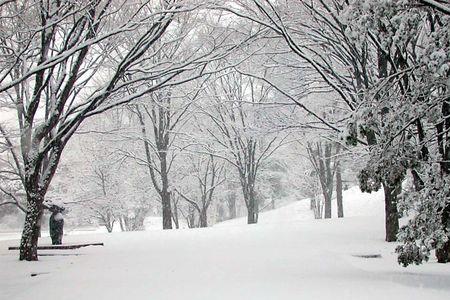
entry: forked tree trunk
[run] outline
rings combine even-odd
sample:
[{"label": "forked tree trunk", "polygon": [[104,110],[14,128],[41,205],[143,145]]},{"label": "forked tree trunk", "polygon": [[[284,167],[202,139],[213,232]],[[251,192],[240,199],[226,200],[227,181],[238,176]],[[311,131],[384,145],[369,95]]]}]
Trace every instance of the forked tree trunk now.
[{"label": "forked tree trunk", "polygon": [[343,206],[342,184],[341,169],[339,163],[338,163],[336,167],[336,194],[337,206],[338,218],[340,218],[344,217]]},{"label": "forked tree trunk", "polygon": [[43,196],[27,196],[28,200],[26,217],[20,245],[20,254],[19,259],[29,261],[37,261],[38,257],[37,253],[38,239],[40,234],[41,220],[43,212]]},{"label": "forked tree trunk", "polygon": [[383,183],[384,192],[385,198],[385,227],[386,233],[385,240],[388,242],[392,242],[397,240],[397,236],[399,229],[399,221],[397,205],[397,198],[399,191],[399,187],[392,188],[387,184]]},{"label": "forked tree trunk", "polygon": [[332,168],[331,164],[332,160],[332,143],[325,143],[324,149],[321,145],[321,143],[317,143],[316,148],[317,149],[313,149],[311,145],[308,146],[309,155],[312,162],[319,177],[319,181],[322,192],[324,199],[324,218],[331,218],[332,214],[332,209],[331,202],[333,191],[334,181],[334,177]]}]

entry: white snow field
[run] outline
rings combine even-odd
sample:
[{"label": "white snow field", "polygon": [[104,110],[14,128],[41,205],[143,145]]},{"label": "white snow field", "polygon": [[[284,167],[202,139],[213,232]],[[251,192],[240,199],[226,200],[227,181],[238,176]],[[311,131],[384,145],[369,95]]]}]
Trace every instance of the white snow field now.
[{"label": "white snow field", "polygon": [[[0,241],[0,299],[16,300],[89,299],[147,299],[152,300],[191,299],[200,300],[233,299],[257,300],[270,299],[422,299],[450,299],[450,264],[439,264],[434,260],[421,266],[403,268],[397,264],[394,249],[396,244],[383,242],[383,206],[381,193],[363,196],[355,188],[344,193],[345,219],[314,220],[308,208],[308,201],[300,201],[279,209],[261,214],[259,225],[246,225],[244,219],[232,220],[207,229],[156,231],[105,234],[69,235],[64,237],[64,243],[105,242],[105,247],[91,247],[65,251],[41,251],[40,262],[18,262],[18,251],[8,251],[6,246],[17,245],[18,240]],[[357,255],[381,255],[381,258],[362,258]],[[40,245],[49,244],[49,238],[42,238]]]}]

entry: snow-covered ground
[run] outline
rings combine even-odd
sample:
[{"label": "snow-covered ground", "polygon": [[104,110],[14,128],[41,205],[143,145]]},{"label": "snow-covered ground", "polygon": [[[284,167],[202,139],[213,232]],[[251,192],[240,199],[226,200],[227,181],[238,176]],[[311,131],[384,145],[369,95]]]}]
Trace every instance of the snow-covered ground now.
[{"label": "snow-covered ground", "polygon": [[[367,216],[384,216],[384,198],[383,191],[369,194],[370,193],[361,193],[358,186],[356,186],[351,188],[343,193],[344,201],[344,217]],[[277,209],[264,212],[260,214],[258,221],[261,224],[288,223],[309,220],[314,220],[314,214],[310,209],[310,201],[306,198],[305,200],[297,201]],[[216,226],[238,226],[246,224],[246,218],[239,218],[217,224]],[[337,219],[337,212],[336,201],[333,200],[332,205],[332,217]]]},{"label": "snow-covered ground", "polygon": [[[244,219],[232,220],[207,229],[138,232],[105,234],[69,235],[64,237],[64,243],[105,242],[105,247],[91,247],[68,251],[41,251],[40,254],[54,254],[58,256],[41,256],[39,262],[17,262],[17,252],[6,250],[7,246],[17,244],[17,241],[0,241],[0,299],[47,299],[152,299],[193,299],[197,300],[236,299],[256,300],[267,299],[435,299],[450,299],[450,265],[437,264],[434,260],[424,265],[402,268],[397,264],[394,250],[395,245],[383,242],[383,206],[381,194],[361,195],[355,188],[344,193],[344,200],[346,219],[314,220],[309,210],[307,201],[299,201],[282,208],[261,214],[259,225],[246,225]],[[381,258],[362,258],[358,255],[381,255]],[[49,244],[48,238],[44,237],[39,244]]]}]

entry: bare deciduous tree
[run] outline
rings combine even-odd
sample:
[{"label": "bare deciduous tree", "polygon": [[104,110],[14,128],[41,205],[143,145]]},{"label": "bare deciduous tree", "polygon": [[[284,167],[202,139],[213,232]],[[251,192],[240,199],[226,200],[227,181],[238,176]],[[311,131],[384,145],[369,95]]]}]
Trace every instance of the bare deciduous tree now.
[{"label": "bare deciduous tree", "polygon": [[190,154],[190,159],[192,162],[192,168],[189,167],[190,175],[184,178],[188,179],[192,177],[197,183],[198,189],[198,193],[196,193],[191,197],[192,193],[188,193],[177,189],[177,193],[197,211],[199,217],[199,221],[198,223],[199,227],[208,227],[208,210],[214,198],[214,193],[218,186],[224,182],[223,171],[224,166],[211,154],[206,157],[199,157],[196,161]]},{"label": "bare deciduous tree", "polygon": [[[2,3],[0,20],[3,30],[0,37],[0,59],[2,66],[0,73],[0,86],[1,100],[17,111],[20,149],[16,166],[20,171],[22,184],[26,193],[27,209],[20,250],[20,260],[37,260],[37,245],[44,198],[57,168],[63,150],[74,133],[85,119],[158,90],[163,87],[179,84],[207,73],[206,66],[211,60],[218,59],[233,47],[221,40],[216,43],[214,48],[201,46],[184,61],[168,61],[152,64],[151,59],[165,43],[154,49],[159,40],[170,32],[169,28],[177,14],[189,12],[192,8],[187,1],[164,1],[160,7],[152,1],[133,3],[118,0],[48,1],[30,1],[14,1]],[[124,37],[131,35],[138,37],[129,45]],[[124,49],[120,57],[113,56],[115,48]],[[182,78],[178,77],[183,73],[187,75]],[[170,37],[164,42],[169,43]]]},{"label": "bare deciduous tree", "polygon": [[248,214],[248,224],[257,223],[259,210],[256,193],[257,176],[262,163],[281,145],[284,139],[274,135],[270,136],[260,131],[262,117],[260,104],[268,100],[271,88],[253,78],[248,77],[237,72],[233,72],[220,76],[208,86],[208,96],[214,103],[211,111],[203,110],[212,122],[213,127],[206,130],[221,150],[215,150],[213,154],[224,159],[237,169]]}]

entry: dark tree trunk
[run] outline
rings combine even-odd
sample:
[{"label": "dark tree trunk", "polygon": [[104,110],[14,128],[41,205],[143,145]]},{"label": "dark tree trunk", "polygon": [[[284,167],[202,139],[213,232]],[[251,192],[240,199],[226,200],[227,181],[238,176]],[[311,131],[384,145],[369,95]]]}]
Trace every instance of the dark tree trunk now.
[{"label": "dark tree trunk", "polygon": [[337,208],[338,218],[340,218],[344,217],[343,206],[342,184],[341,170],[340,165],[341,164],[337,163],[336,168],[336,192]]},{"label": "dark tree trunk", "polygon": [[250,224],[254,224],[257,223],[256,215],[253,211],[249,210],[248,213],[248,222],[246,223]]},{"label": "dark tree trunk", "polygon": [[40,234],[41,220],[43,212],[43,197],[39,196],[32,197],[27,195],[28,200],[27,211],[25,219],[25,223],[22,235],[21,243],[20,248],[20,253],[19,260],[35,261],[39,260],[38,259],[37,253],[38,239]]},{"label": "dark tree trunk", "polygon": [[257,210],[257,205],[256,200],[254,196],[254,192],[251,191],[247,193],[247,200],[248,220],[248,224],[252,224],[257,223],[257,219],[258,215]]},{"label": "dark tree trunk", "polygon": [[[439,124],[437,128],[438,132],[438,148],[439,152],[442,156],[441,166],[441,170],[445,177],[450,175],[450,136],[449,132],[450,128],[450,97],[444,100],[442,108],[442,114],[444,118],[441,124]],[[448,240],[443,246],[437,249],[435,254],[437,259],[439,263],[445,263],[450,262],[450,240]],[[450,230],[450,204],[447,197],[447,201],[442,211],[441,220],[442,226],[447,236],[449,236]],[[450,70],[448,73],[450,76]]]},{"label": "dark tree trunk", "polygon": [[324,218],[331,218],[331,198],[327,195],[324,200]]},{"label": "dark tree trunk", "polygon": [[325,143],[324,158],[325,184],[325,188],[324,193],[325,199],[325,218],[331,218],[332,216],[332,208],[331,203],[333,191],[333,172],[331,164],[332,149],[332,145],[331,143],[327,143],[326,145]]},{"label": "dark tree trunk", "polygon": [[399,228],[399,220],[397,206],[397,198],[399,191],[399,187],[392,188],[387,184],[383,183],[384,192],[385,198],[385,223],[386,235],[385,240],[388,242],[392,242],[397,240],[397,235]]},{"label": "dark tree trunk", "polygon": [[424,183],[417,171],[414,169],[412,169],[411,172],[413,178],[413,182],[415,190],[416,191],[420,191],[424,187]]},{"label": "dark tree trunk", "polygon": [[437,249],[436,250],[436,257],[439,263],[446,263],[450,262],[450,241],[447,241],[441,248]]},{"label": "dark tree trunk", "polygon": [[[397,197],[399,193],[399,189],[402,187],[400,182],[400,187],[390,182],[382,182],[384,190],[385,202],[385,229],[386,233],[385,240],[388,242],[392,242],[397,240],[397,235],[399,228],[398,216],[397,203]],[[384,51],[379,49],[377,53],[378,57],[378,77],[381,79],[387,78],[389,73],[388,69],[389,55]],[[373,130],[367,130],[368,133],[366,135],[369,145],[373,145],[377,143]],[[384,32],[387,30],[380,22],[380,30]]]},{"label": "dark tree trunk", "polygon": [[137,113],[141,127],[141,133],[144,140],[144,147],[151,179],[154,187],[160,196],[161,200],[162,208],[163,229],[172,229],[172,221],[171,198],[169,190],[169,169],[167,159],[167,155],[170,143],[169,135],[170,121],[170,96],[166,98],[158,94],[155,96],[160,97],[161,102],[154,106],[152,106],[151,112],[146,111],[152,121],[155,143],[158,153],[158,157],[160,168],[158,172],[160,178],[156,175],[155,169],[153,166],[153,160],[151,156],[150,145],[148,141],[144,118],[138,107]]},{"label": "dark tree trunk", "polygon": [[[436,250],[436,257],[439,263],[445,263],[450,262],[450,240],[448,240],[443,246],[437,249]],[[450,204],[447,204],[442,213],[441,220],[442,223],[444,227],[444,230],[448,233],[450,229]]]},{"label": "dark tree trunk", "polygon": [[199,221],[200,227],[205,228],[203,227],[208,227],[207,216],[207,211],[208,210],[204,209],[200,212],[199,217]]},{"label": "dark tree trunk", "polygon": [[172,229],[172,218],[171,199],[171,195],[169,191],[169,181],[168,174],[169,172],[167,164],[167,143],[165,143],[164,146],[159,146],[158,148],[161,165],[161,181],[162,185],[161,194],[162,207],[163,219],[163,229]]},{"label": "dark tree trunk", "polygon": [[172,213],[171,208],[170,193],[166,192],[163,192],[161,196],[162,204],[163,224],[163,229],[172,229]]}]

